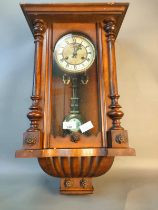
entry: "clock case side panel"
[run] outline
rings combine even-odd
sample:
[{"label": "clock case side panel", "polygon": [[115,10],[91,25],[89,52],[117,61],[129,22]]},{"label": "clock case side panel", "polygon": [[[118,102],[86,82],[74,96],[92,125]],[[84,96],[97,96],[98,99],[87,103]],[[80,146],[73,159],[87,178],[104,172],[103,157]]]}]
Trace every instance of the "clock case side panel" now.
[{"label": "clock case side panel", "polygon": [[43,54],[43,59],[42,78],[42,90],[43,108],[43,134],[44,132],[43,139],[43,149],[50,148],[49,142],[51,130],[51,125],[52,117],[50,113],[52,113],[52,94],[53,96],[52,89],[52,71],[49,70],[52,69],[52,61],[51,63],[52,57],[52,42],[51,42],[53,34],[52,31],[52,26],[50,23],[47,25],[47,29],[46,34],[44,41]]},{"label": "clock case side panel", "polygon": [[[94,133],[97,133],[97,129],[101,131],[96,135],[92,135],[88,137],[83,137],[75,144],[71,142],[69,137],[62,137],[61,132],[62,131],[61,127],[61,123],[65,115],[69,113],[69,106],[63,107],[65,103],[69,104],[71,94],[71,90],[70,86],[64,86],[62,79],[62,73],[60,69],[59,77],[52,76],[52,86],[59,88],[52,88],[52,101],[51,99],[52,105],[52,133],[49,144],[51,148],[71,148],[94,147],[102,147],[106,145],[105,140],[106,142],[105,135],[102,131],[103,122],[102,117],[103,119],[103,114],[102,110],[104,105],[103,104],[103,91],[100,83],[101,71],[100,58],[102,54],[100,52],[100,46],[98,43],[98,33],[100,27],[95,23],[75,23],[77,24],[71,23],[52,23],[52,53],[54,48],[55,44],[59,38],[68,33],[73,32],[83,34],[88,37],[93,41],[96,46],[97,50],[96,62],[88,73],[89,77],[89,85],[87,91],[90,96],[91,100],[88,101],[88,107],[86,100],[85,88],[83,85],[79,90],[79,96],[82,100],[81,99],[80,107],[84,116],[86,116],[86,119],[93,119],[92,121],[96,129]],[[57,96],[66,94],[67,94],[63,102],[61,98]],[[62,109],[63,115],[61,112]],[[53,59],[53,53],[52,56]]]},{"label": "clock case side panel", "polygon": [[[48,68],[48,56],[47,52],[48,44],[48,38],[49,28],[45,22],[41,19],[37,19],[35,23],[34,42],[35,43],[34,58],[33,82],[32,91],[32,97],[31,95],[32,104],[29,109],[30,109],[29,113],[27,115],[30,121],[30,127],[23,134],[23,147],[24,151],[27,150],[38,150],[46,148],[48,148],[47,142],[45,139],[45,130],[44,126],[45,112],[44,110],[46,106],[48,107],[45,102],[46,102],[45,97],[46,97],[45,92],[46,87],[45,84],[49,84],[46,80],[46,76]],[[41,31],[39,33],[39,31],[40,26],[41,27]]]},{"label": "clock case side panel", "polygon": [[[52,100],[52,85],[51,87],[52,82],[51,78],[53,73],[49,70],[52,68],[52,63],[50,62],[52,55],[51,48],[52,50],[51,43],[51,39],[52,33],[51,24],[47,23],[46,30],[44,34],[43,41],[42,51],[41,64],[41,68],[40,81],[41,79],[40,88],[40,93],[41,93],[39,106],[41,110],[42,114],[42,117],[39,122],[39,128],[37,131],[29,132],[31,131],[27,131],[22,135],[24,136],[23,147],[25,149],[45,149],[49,148],[49,143],[51,128],[51,117],[50,113],[52,112],[50,104]],[[29,138],[31,139],[36,138],[36,142],[38,143],[32,144],[26,144],[25,142],[25,138]]]}]

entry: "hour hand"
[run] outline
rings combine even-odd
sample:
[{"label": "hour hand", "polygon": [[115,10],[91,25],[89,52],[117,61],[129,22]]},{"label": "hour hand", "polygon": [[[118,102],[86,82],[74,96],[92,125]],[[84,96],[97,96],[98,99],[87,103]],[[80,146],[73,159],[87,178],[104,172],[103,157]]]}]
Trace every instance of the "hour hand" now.
[{"label": "hour hand", "polygon": [[77,56],[77,49],[74,45],[73,51],[72,58],[76,58]]},{"label": "hour hand", "polygon": [[72,57],[75,58],[77,57],[77,51],[81,49],[81,44],[80,44],[76,46],[74,46],[74,49]]}]

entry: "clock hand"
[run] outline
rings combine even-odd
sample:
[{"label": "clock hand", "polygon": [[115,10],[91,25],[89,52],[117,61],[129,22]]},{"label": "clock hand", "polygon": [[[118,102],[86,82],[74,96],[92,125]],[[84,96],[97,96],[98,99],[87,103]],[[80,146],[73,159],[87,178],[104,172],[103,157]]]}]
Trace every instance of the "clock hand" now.
[{"label": "clock hand", "polygon": [[75,47],[77,48],[76,51],[77,51],[82,49],[82,45],[81,44],[77,44],[79,45]]},{"label": "clock hand", "polygon": [[76,58],[77,56],[78,49],[79,51],[81,48],[81,44],[77,44],[79,45],[73,46],[74,51],[73,52],[73,56],[71,57]]},{"label": "clock hand", "polygon": [[77,54],[77,49],[75,45],[73,48],[74,51],[73,52],[72,58],[76,58]]}]

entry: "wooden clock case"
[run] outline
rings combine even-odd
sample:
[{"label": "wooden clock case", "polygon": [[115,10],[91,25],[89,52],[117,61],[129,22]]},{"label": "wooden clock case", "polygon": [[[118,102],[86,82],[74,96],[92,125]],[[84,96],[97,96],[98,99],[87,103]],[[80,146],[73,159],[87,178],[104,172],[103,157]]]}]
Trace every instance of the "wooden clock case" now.
[{"label": "wooden clock case", "polygon": [[[23,135],[23,149],[16,151],[16,157],[21,158],[37,158],[41,168],[49,175],[61,178],[61,183],[60,192],[66,194],[87,194],[93,192],[93,188],[91,178],[99,176],[105,173],[109,170],[113,163],[115,156],[135,155],[135,150],[128,147],[128,140],[127,131],[122,128],[119,121],[123,117],[123,113],[120,109],[121,107],[118,102],[119,96],[117,86],[115,54],[115,40],[128,7],[127,3],[89,3],[85,4],[21,4],[21,7],[32,32],[34,37],[35,47],[35,51],[33,89],[31,98],[32,102],[28,116],[31,123],[29,128]],[[81,112],[87,120],[90,119],[94,125],[93,133],[89,136],[81,135],[78,142],[73,141],[69,135],[62,137],[61,123],[65,115],[69,113],[70,109],[69,102],[71,95],[71,88],[63,84],[61,77],[61,73],[57,71],[53,61],[53,51],[55,44],[60,37],[68,33],[74,32],[82,33],[91,39],[97,50],[96,61],[88,72],[89,82],[87,86],[80,86],[79,93],[81,99],[80,108]]]}]

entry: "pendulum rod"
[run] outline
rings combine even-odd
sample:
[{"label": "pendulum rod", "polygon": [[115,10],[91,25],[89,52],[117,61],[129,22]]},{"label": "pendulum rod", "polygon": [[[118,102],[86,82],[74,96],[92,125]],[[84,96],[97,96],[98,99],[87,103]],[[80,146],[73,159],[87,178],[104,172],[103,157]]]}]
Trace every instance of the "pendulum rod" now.
[{"label": "pendulum rod", "polygon": [[72,83],[72,91],[71,104],[71,108],[70,113],[73,114],[79,114],[79,99],[77,91],[78,91],[78,78],[76,77],[72,77],[71,81]]}]

